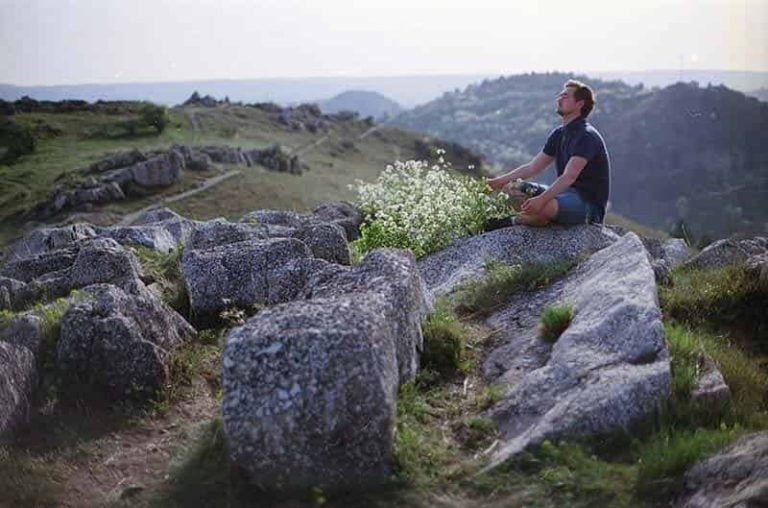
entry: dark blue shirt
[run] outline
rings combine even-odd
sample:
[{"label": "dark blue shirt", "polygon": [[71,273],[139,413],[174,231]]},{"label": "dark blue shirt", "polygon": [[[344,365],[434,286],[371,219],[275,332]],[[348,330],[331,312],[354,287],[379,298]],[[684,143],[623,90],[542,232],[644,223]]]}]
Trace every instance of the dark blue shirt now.
[{"label": "dark blue shirt", "polygon": [[597,130],[582,117],[573,120],[566,125],[554,129],[548,138],[543,150],[545,154],[556,158],[557,175],[562,176],[567,163],[572,156],[579,156],[586,159],[587,163],[576,180],[571,186],[577,190],[583,199],[600,208],[604,214],[609,195],[610,185],[610,166],[608,153],[603,138]]}]

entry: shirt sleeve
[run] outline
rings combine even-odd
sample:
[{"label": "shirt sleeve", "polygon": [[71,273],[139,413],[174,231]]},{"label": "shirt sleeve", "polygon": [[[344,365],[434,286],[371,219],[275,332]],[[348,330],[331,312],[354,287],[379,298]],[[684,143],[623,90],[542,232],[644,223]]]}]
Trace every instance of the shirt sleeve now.
[{"label": "shirt sleeve", "polygon": [[555,128],[550,134],[542,150],[545,154],[554,157],[556,156],[558,143],[559,138],[560,128]]},{"label": "shirt sleeve", "polygon": [[573,156],[579,156],[589,160],[598,155],[600,148],[596,139],[588,133],[585,132],[574,141],[571,154]]}]

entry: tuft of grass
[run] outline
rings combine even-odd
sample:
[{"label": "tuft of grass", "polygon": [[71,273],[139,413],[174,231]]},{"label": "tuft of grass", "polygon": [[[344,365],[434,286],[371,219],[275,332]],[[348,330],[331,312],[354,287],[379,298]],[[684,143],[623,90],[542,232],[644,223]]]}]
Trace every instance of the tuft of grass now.
[{"label": "tuft of grass", "polygon": [[149,278],[160,286],[161,292],[161,299],[185,318],[189,318],[191,313],[188,295],[181,269],[181,260],[183,253],[183,246],[168,253],[164,253],[144,246],[135,246],[134,249],[145,276]]},{"label": "tuft of grass", "polygon": [[449,469],[456,464],[458,449],[452,441],[444,438],[443,432],[450,429],[442,429],[440,421],[447,416],[446,405],[450,405],[450,397],[446,390],[439,388],[423,391],[417,382],[407,382],[400,387],[397,411],[397,419],[394,454],[397,476],[400,480],[416,488],[427,488],[436,484],[443,478],[450,475]]},{"label": "tuft of grass", "polygon": [[669,429],[658,433],[644,443],[637,450],[639,467],[637,482],[638,493],[651,498],[668,498],[680,492],[684,487],[683,476],[690,467],[727,445],[739,435],[740,429],[724,427],[717,429]]},{"label": "tuft of grass", "polygon": [[563,275],[576,265],[576,261],[571,259],[551,263],[508,265],[494,259],[488,259],[485,264],[486,277],[477,281],[470,281],[459,286],[453,296],[457,311],[464,314],[487,315],[504,305],[513,294],[522,291],[531,291],[548,285]]},{"label": "tuft of grass", "polygon": [[[672,411],[678,424],[684,421],[701,424],[733,423],[749,427],[761,427],[768,423],[768,400],[766,400],[766,390],[768,386],[768,373],[764,372],[756,360],[744,352],[725,335],[719,335],[702,328],[693,328],[673,323],[666,323],[665,330],[671,357],[672,383],[674,398]],[[711,412],[711,408],[692,408],[689,402],[690,394],[700,374],[699,369],[703,355],[709,356],[721,372],[731,391],[731,402],[723,414]]]},{"label": "tuft of grass", "polygon": [[542,314],[539,329],[539,335],[541,339],[547,342],[552,343],[556,342],[560,336],[569,326],[575,314],[573,307],[569,304],[556,304],[547,307]]},{"label": "tuft of grass", "polygon": [[468,370],[470,366],[465,352],[467,332],[446,301],[439,300],[434,311],[422,324],[422,330],[424,341],[424,347],[421,359],[421,365],[423,369],[431,370],[444,375],[449,375],[460,371],[464,372]]},{"label": "tuft of grass", "polygon": [[573,443],[563,442],[556,444],[545,440],[535,455],[542,465],[538,476],[549,488],[552,496],[561,499],[564,504],[571,506],[594,506],[598,505],[622,507],[633,505],[633,496],[635,472],[631,465],[605,461],[587,452],[583,446]]}]

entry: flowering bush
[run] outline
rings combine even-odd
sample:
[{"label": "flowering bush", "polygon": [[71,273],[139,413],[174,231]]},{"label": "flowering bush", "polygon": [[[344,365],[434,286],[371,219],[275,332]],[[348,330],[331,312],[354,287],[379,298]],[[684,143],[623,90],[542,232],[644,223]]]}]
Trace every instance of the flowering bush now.
[{"label": "flowering bush", "polygon": [[355,246],[360,255],[379,247],[408,248],[418,257],[439,250],[458,237],[480,233],[487,220],[507,215],[511,212],[505,196],[501,194],[493,195],[484,181],[466,176],[456,176],[449,173],[450,164],[443,160],[444,150],[438,150],[438,163],[429,168],[426,161],[397,161],[385,169],[374,183],[357,182],[358,204],[364,216],[364,223],[361,229],[361,237]]}]

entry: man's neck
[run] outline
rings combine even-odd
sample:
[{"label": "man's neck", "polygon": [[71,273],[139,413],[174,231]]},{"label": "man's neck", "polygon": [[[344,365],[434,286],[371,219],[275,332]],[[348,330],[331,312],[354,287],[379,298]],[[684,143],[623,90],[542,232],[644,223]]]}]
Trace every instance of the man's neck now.
[{"label": "man's neck", "polygon": [[581,117],[581,113],[575,112],[570,115],[566,116],[563,116],[562,119],[563,126],[565,126],[572,122],[572,121],[577,119]]}]

